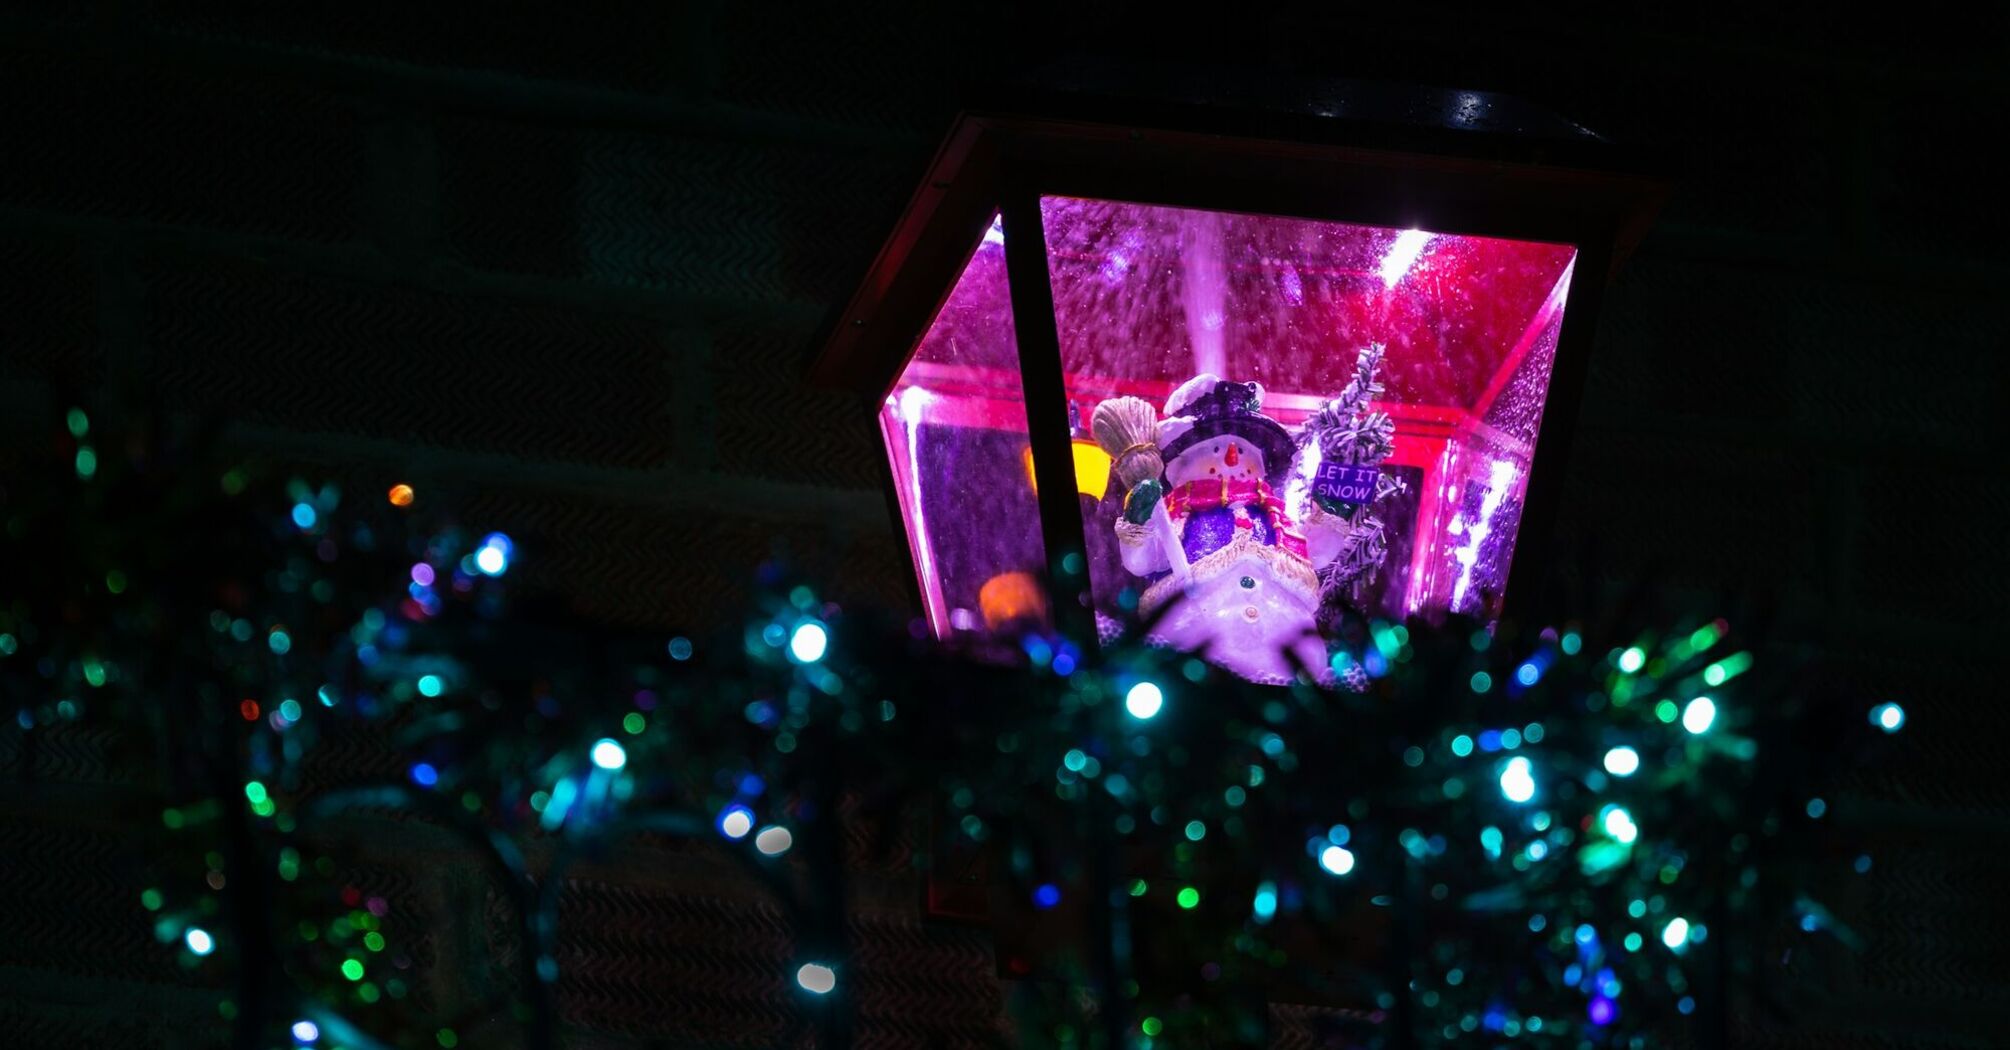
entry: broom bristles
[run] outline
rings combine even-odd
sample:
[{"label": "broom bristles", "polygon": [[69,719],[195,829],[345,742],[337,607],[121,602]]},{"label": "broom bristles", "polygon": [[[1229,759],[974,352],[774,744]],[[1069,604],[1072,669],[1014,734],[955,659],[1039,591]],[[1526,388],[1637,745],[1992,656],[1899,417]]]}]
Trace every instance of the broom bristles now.
[{"label": "broom bristles", "polygon": [[1162,458],[1156,443],[1158,419],[1156,409],[1142,398],[1126,396],[1104,400],[1092,413],[1091,428],[1098,445],[1113,457],[1119,478],[1128,490],[1144,480],[1157,477],[1163,470]]}]

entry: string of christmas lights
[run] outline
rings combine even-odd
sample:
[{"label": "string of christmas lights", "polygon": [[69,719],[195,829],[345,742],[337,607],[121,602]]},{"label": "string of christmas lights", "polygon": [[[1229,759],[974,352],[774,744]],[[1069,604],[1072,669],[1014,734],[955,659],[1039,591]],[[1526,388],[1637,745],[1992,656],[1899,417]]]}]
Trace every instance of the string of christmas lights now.
[{"label": "string of christmas lights", "polygon": [[[369,499],[217,462],[198,438],[161,425],[105,438],[78,408],[54,442],[6,461],[0,676],[21,740],[77,723],[164,742],[154,885],[140,895],[162,952],[230,987],[217,1001],[240,1046],[451,1047],[503,1016],[526,1046],[557,1046],[557,897],[568,865],[642,832],[715,843],[778,903],[796,936],[794,1037],[843,1046],[852,1025],[840,819],[897,824],[934,811],[928,877],[981,856],[1007,903],[992,917],[1006,971],[1084,994],[1019,996],[1015,1028],[1025,1045],[1160,1047],[1259,1043],[1269,1001],[1331,1006],[1331,1045],[1641,1046],[1668,1032],[1723,1033],[1736,989],[1764,986],[1773,936],[1850,944],[1855,936],[1819,903],[1822,886],[1869,870],[1870,857],[1837,853],[1825,796],[1833,779],[1906,723],[1899,703],[1806,689],[1765,670],[1725,620],[1698,617],[1663,630],[1350,621],[1333,638],[1335,669],[1365,672],[1365,692],[1252,686],[1174,651],[1025,635],[1014,667],[988,664],[897,619],[844,610],[772,566],[753,617],[716,636],[620,637],[513,605],[508,588],[521,551],[509,535],[453,526],[415,485],[399,480]],[[476,855],[512,911],[521,949],[511,991],[448,1016],[426,1006],[404,901],[368,891],[333,843],[346,819],[388,811],[444,828]],[[322,755],[364,737],[389,750],[397,765],[360,779]]]}]

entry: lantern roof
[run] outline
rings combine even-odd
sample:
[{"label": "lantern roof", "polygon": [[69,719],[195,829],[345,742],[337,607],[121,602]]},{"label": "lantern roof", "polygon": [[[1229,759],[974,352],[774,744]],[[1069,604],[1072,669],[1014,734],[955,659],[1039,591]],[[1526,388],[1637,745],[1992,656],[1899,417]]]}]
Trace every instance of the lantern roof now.
[{"label": "lantern roof", "polygon": [[1414,144],[1442,135],[1457,136],[1468,150],[1479,140],[1506,154],[1540,150],[1583,150],[1576,163],[1603,168],[1656,169],[1655,161],[1532,101],[1505,93],[1417,84],[1311,76],[1293,71],[1154,63],[1113,64],[1100,59],[1077,58],[1048,65],[1010,80],[973,108],[1056,115],[1118,123],[1197,128],[1304,141],[1336,141],[1358,146],[1377,139],[1381,145]]}]

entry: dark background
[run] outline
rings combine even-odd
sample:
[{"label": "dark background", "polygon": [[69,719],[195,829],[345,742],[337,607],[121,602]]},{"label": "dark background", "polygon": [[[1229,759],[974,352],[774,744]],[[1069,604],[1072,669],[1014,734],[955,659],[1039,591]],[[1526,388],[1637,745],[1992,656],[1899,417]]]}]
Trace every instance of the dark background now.
[{"label": "dark background", "polygon": [[[1795,1025],[1748,1020],[1742,1035],[1754,1047],[1996,1046],[2010,1023],[2010,781],[2000,770],[2010,722],[2003,700],[2006,337],[1999,146],[2010,89],[2005,17],[1970,15],[1932,29],[1917,4],[1852,21],[1824,8],[1572,17],[1457,8],[1219,5],[1199,16],[1098,5],[653,3],[186,4],[0,7],[0,418],[14,436],[55,419],[52,389],[140,387],[178,409],[224,413],[242,447],[371,484],[395,476],[518,538],[521,573],[609,624],[671,628],[738,615],[753,565],[780,545],[848,602],[905,602],[906,558],[880,492],[871,414],[852,397],[801,384],[814,329],[851,289],[970,83],[1064,50],[1514,91],[1679,162],[1681,187],[1608,298],[1569,476],[1560,541],[1570,551],[1598,538],[1603,579],[1655,572],[1678,592],[1763,591],[1854,679],[1913,714],[1900,763],[1856,780],[1831,811],[1875,843],[1876,867],[1846,904],[1871,940]],[[116,815],[149,795],[151,772],[106,764],[103,735],[81,731],[51,744],[29,771],[10,744],[0,822],[0,1032],[15,1046],[201,1047],[219,1037],[213,993],[153,943],[136,898],[147,877],[139,836]],[[788,948],[773,914],[702,855],[641,849],[579,877],[564,899],[561,1001],[574,1046],[765,1042]],[[982,932],[921,926],[900,858],[860,877],[860,1039],[873,1046],[919,1045],[993,1030],[1004,992]],[[420,828],[384,828],[355,877],[403,902],[423,1002],[447,1010],[484,990],[496,921],[466,864]],[[506,1024],[462,1044],[507,1045]]]}]

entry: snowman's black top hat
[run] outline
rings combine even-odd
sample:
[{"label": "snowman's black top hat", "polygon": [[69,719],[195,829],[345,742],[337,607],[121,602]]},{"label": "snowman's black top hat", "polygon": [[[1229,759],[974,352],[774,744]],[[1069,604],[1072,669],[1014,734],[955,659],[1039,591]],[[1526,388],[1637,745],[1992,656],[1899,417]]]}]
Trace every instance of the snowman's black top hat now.
[{"label": "snowman's black top hat", "polygon": [[1192,417],[1192,426],[1171,439],[1162,449],[1162,458],[1168,463],[1193,446],[1224,436],[1233,436],[1248,442],[1262,455],[1266,481],[1276,487],[1290,467],[1296,452],[1296,443],[1284,427],[1261,413],[1261,387],[1254,383],[1218,381],[1211,388],[1180,405],[1168,405],[1167,415]]}]

